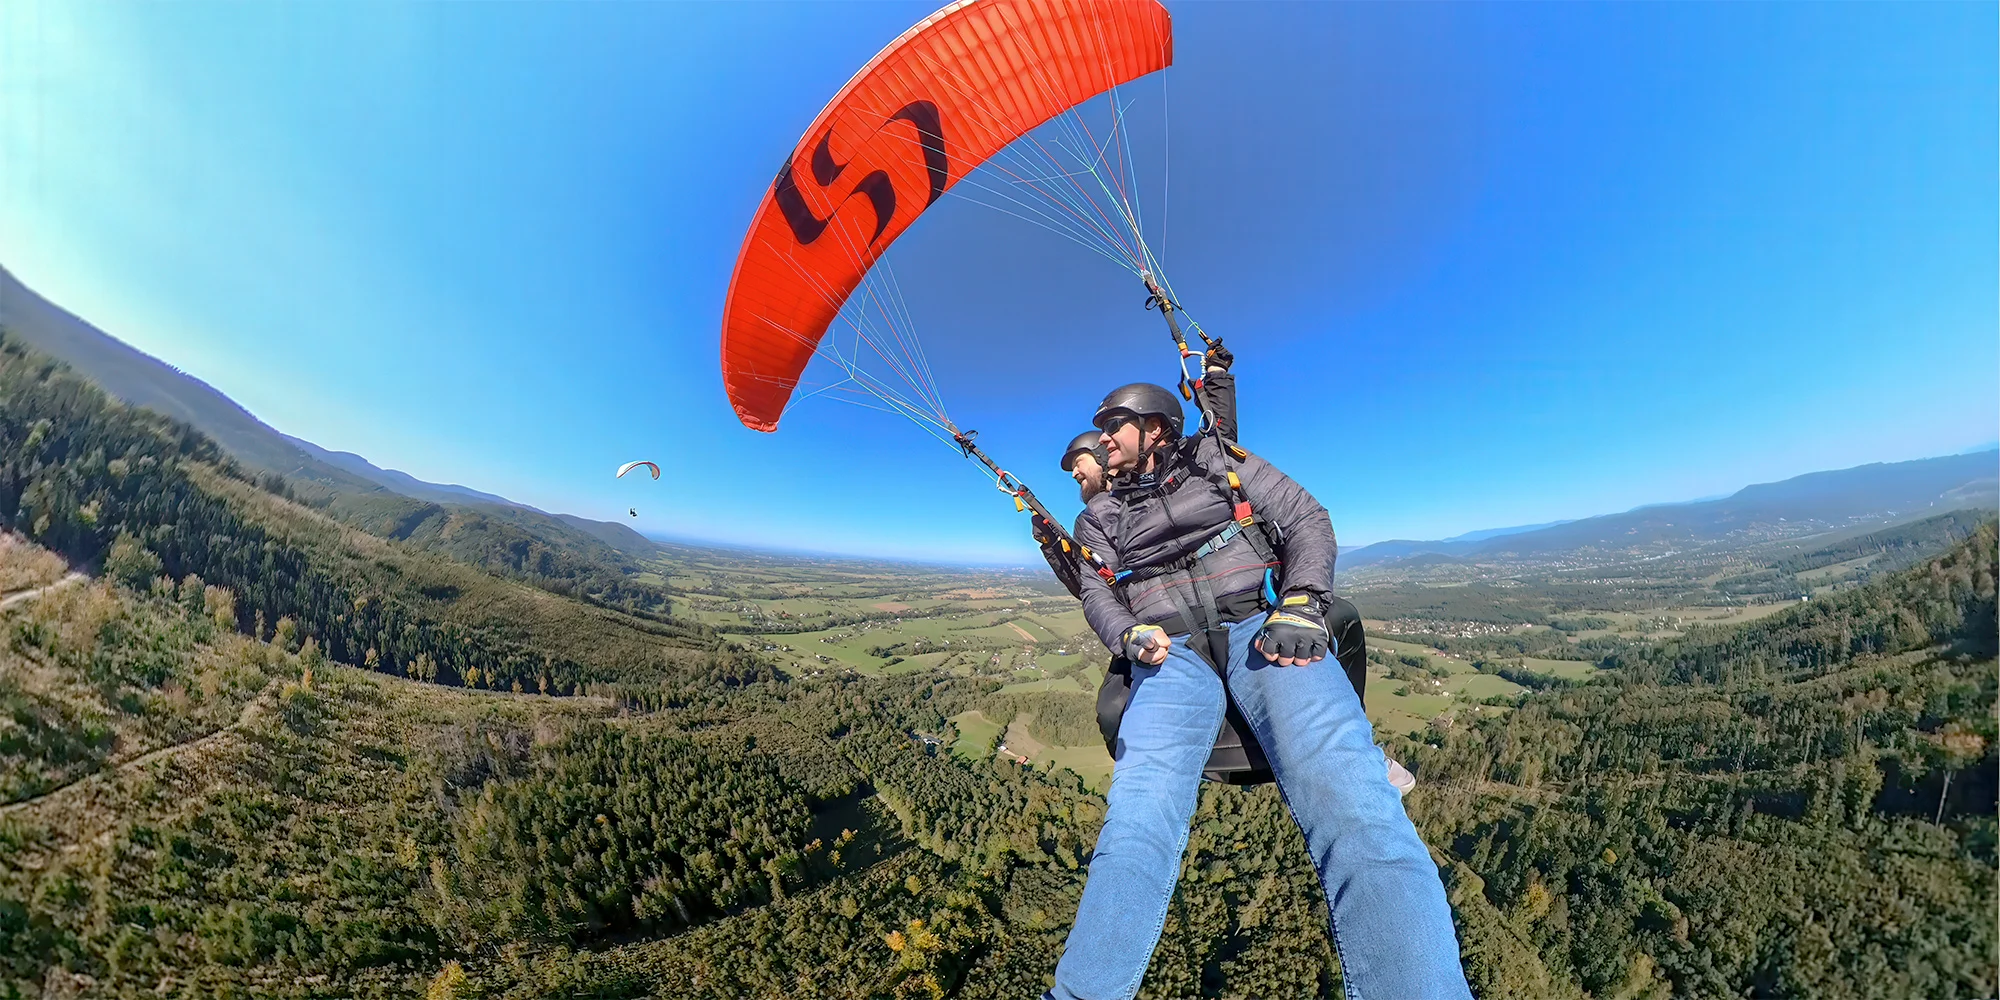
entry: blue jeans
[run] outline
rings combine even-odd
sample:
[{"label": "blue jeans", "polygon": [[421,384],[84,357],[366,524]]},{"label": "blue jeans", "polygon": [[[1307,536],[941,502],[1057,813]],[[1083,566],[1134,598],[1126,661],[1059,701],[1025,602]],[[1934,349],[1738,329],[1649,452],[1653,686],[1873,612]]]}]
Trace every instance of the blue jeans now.
[{"label": "blue jeans", "polygon": [[[1301,667],[1279,667],[1250,646],[1264,619],[1261,614],[1230,627],[1229,690],[1269,758],[1281,793],[1303,831],[1328,904],[1348,1000],[1416,1000],[1420,998],[1470,998],[1446,897],[1435,866],[1385,775],[1385,760],[1350,682],[1332,656]],[[1177,881],[1204,766],[1223,716],[1223,683],[1183,636],[1176,636],[1167,660],[1159,666],[1133,665],[1133,693],[1122,722],[1107,810],[1075,921],[1045,1000],[1130,1000],[1137,992],[1155,946]]]}]

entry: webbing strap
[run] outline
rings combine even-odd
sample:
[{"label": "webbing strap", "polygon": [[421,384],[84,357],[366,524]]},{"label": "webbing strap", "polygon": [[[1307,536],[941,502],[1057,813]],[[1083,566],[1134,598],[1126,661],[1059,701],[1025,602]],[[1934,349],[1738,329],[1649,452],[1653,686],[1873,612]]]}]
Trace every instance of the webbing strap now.
[{"label": "webbing strap", "polygon": [[[1124,583],[1137,582],[1188,569],[1196,568],[1203,559],[1221,549],[1239,535],[1247,534],[1244,525],[1232,521],[1228,526],[1205,542],[1189,555],[1165,564],[1123,571],[1117,575],[1118,582]],[[1248,532],[1263,562],[1271,562],[1269,545],[1256,537],[1257,532]]]},{"label": "webbing strap", "polygon": [[1228,627],[1218,619],[1214,605],[1214,597],[1206,581],[1198,580],[1192,582],[1195,601],[1191,604],[1176,586],[1164,587],[1165,593],[1188,628],[1190,646],[1225,680],[1228,655]]},{"label": "webbing strap", "polygon": [[1280,562],[1268,524],[1263,519],[1253,519],[1244,529],[1242,533],[1259,561],[1268,564]]},{"label": "webbing strap", "polygon": [[1218,619],[1215,599],[1211,585],[1204,576],[1197,574],[1192,581],[1195,603],[1203,615],[1203,636],[1209,651],[1209,660],[1223,679],[1226,687],[1226,671],[1229,655],[1229,628]]},{"label": "webbing strap", "polygon": [[1218,437],[1217,442],[1223,453],[1224,472],[1219,476],[1204,470],[1204,476],[1231,503],[1231,515],[1234,523],[1250,535],[1262,561],[1271,562],[1275,557],[1271,528],[1263,519],[1256,517],[1245,488],[1230,460],[1232,454],[1247,458],[1247,453]]}]

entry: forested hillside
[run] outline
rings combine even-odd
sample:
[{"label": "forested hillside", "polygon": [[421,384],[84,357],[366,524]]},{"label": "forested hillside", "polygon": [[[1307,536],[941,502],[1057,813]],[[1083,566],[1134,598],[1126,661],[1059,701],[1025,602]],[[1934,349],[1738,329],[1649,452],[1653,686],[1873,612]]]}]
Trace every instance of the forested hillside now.
[{"label": "forested hillside", "polygon": [[[366,531],[558,594],[661,620],[671,617],[672,604],[665,588],[634,579],[646,569],[632,551],[641,547],[656,553],[658,549],[627,528],[576,519],[577,524],[519,507],[487,504],[440,503],[381,493],[331,492],[306,502],[338,521]],[[618,529],[630,537],[615,545],[598,535],[617,537],[610,529]]]},{"label": "forested hillside", "polygon": [[640,568],[634,556],[652,554],[656,547],[624,525],[549,514],[465,487],[427,483],[396,471],[377,468],[357,455],[326,450],[278,432],[202,381],[129,346],[38,295],[0,267],[0,332],[36,353],[64,362],[118,400],[175,418],[207,435],[248,471],[289,496],[361,529],[559,593],[650,615],[666,615],[669,601],[663,589],[632,578]]},{"label": "forested hillside", "polygon": [[[1734,630],[1716,630],[1614,659],[1615,680],[1530,698],[1512,713],[1407,749],[1430,790],[1411,802],[1427,841],[1449,853],[1455,900],[1479,899],[1486,920],[1532,944],[1552,974],[1597,996],[1988,996],[1995,991],[1995,748],[1995,531],[1991,521],[1943,558],[1869,586]],[[1527,981],[1508,968],[1468,957],[1481,993],[1522,995]]]},{"label": "forested hillside", "polygon": [[268,639],[280,618],[293,618],[301,640],[311,637],[334,660],[446,683],[502,690],[573,692],[586,685],[664,681],[694,672],[750,680],[765,676],[751,659],[730,653],[706,628],[678,621],[637,618],[522,586],[341,524],[288,498],[282,483],[253,477],[198,431],[145,410],[119,405],[65,367],[0,340],[0,521],[81,566],[100,567],[140,584],[161,573],[175,581],[191,575],[234,591],[235,628]]},{"label": "forested hillside", "polygon": [[[1018,996],[1039,989],[1076,899],[1080,865],[1103,807],[1072,775],[980,766],[922,749],[903,726],[931,726],[992,694],[991,682],[909,677],[746,689],[711,680],[706,705],[607,719],[617,706],[606,699],[521,697],[415,683],[330,664],[316,646],[249,641],[220,627],[229,593],[200,581],[129,588],[103,581],[52,592],[6,612],[9,774],[20,776],[0,814],[0,995],[403,996],[434,988],[437,996]],[[1156,977],[1166,995],[1190,995],[1206,977],[1274,995],[1318,995],[1338,981],[1299,840],[1274,793],[1206,792],[1194,851],[1202,872],[1176,906]]]},{"label": "forested hillside", "polygon": [[[1006,711],[989,682],[930,677],[836,678],[739,689],[717,682],[701,705],[606,721],[613,702],[511,697],[378,678],[221,630],[216,613],[233,598],[212,584],[150,585],[144,593],[97,584],[58,590],[9,614],[8,678],[39,678],[10,688],[11,718],[38,720],[5,762],[20,783],[1,822],[10,850],[0,889],[7,975],[26,996],[49,982],[82,995],[330,995],[788,997],[1032,995],[1053,965],[1103,806],[1070,775],[967,762],[910,739],[970,706]],[[1445,869],[1472,978],[1482,996],[1980,995],[1993,989],[1993,528],[1948,556],[1860,592],[1854,600],[1645,651],[1607,683],[1529,697],[1508,716],[1404,748],[1424,778],[1409,804]],[[1338,972],[1303,845],[1273,789],[1204,789],[1183,880],[1144,997],[1337,996]]]},{"label": "forested hillside", "polygon": [[[1055,744],[1090,741],[1088,698],[951,672],[782,671],[702,626],[625,615],[496,576],[343,524],[266,488],[187,426],[116,404],[61,367],[0,343],[0,520],[25,540],[0,550],[0,996],[1021,998],[1044,988],[1072,917],[1105,801],[1074,774],[950,751],[973,711]],[[1592,677],[1507,697],[1391,746],[1421,777],[1408,802],[1449,886],[1470,977],[1481,997],[1983,996],[1995,993],[1995,526],[1986,520],[1944,554],[1739,627],[1699,626],[1665,643],[1618,642]],[[1275,788],[1203,788],[1181,882],[1143,998],[1339,996],[1340,970],[1305,847]]]}]

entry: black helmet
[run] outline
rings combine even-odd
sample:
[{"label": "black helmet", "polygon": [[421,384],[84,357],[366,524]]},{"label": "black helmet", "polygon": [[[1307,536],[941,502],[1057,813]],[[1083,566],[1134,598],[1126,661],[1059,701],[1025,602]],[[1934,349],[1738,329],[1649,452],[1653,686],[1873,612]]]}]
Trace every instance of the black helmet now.
[{"label": "black helmet", "polygon": [[1166,421],[1174,437],[1178,437],[1182,434],[1183,414],[1181,402],[1174,392],[1157,385],[1146,383],[1134,383],[1117,388],[1110,392],[1099,405],[1093,422],[1101,431],[1108,417],[1118,412],[1126,412],[1141,416],[1157,416]]},{"label": "black helmet", "polygon": [[1062,456],[1061,467],[1064,472],[1072,472],[1074,461],[1079,455],[1087,453],[1093,455],[1100,466],[1108,465],[1108,459],[1099,441],[1100,431],[1092,430],[1078,435],[1071,441]]}]

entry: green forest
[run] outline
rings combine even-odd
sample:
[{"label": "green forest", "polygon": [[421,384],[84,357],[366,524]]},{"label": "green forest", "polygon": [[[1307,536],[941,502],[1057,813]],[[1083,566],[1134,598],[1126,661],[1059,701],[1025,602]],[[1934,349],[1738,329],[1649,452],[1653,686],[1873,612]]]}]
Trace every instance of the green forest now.
[{"label": "green forest", "polygon": [[[1002,691],[999,680],[943,673],[793,675],[739,641],[647,602],[629,609],[340,519],[336,501],[307,503],[180,423],[116,403],[59,364],[0,340],[0,524],[23,540],[0,546],[6,592],[48,587],[0,613],[0,997],[1021,998],[1045,988],[1073,912],[1105,802],[1075,775],[951,753],[953,717],[1024,718],[1047,743],[1076,744],[1094,736],[1087,697]],[[1996,934],[1996,527],[1988,519],[1896,544],[1900,569],[1743,626],[1701,626],[1668,640],[1607,645],[1590,680],[1535,686],[1496,712],[1387,740],[1420,779],[1406,804],[1436,858],[1454,909],[1468,976],[1479,997],[1978,997],[1996,993]],[[1203,787],[1180,885],[1141,997],[1339,997],[1340,971],[1306,849],[1275,788]]]}]

